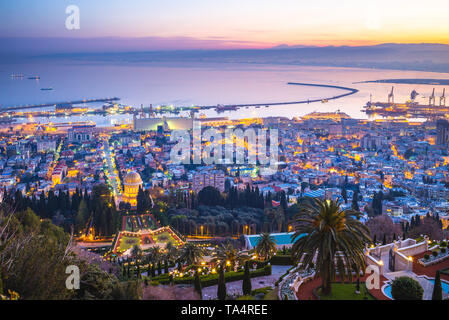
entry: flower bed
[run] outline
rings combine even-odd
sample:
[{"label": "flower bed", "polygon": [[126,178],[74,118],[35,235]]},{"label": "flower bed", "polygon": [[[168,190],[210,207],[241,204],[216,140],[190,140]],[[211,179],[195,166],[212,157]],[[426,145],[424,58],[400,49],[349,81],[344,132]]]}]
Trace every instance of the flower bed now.
[{"label": "flower bed", "polygon": [[449,252],[447,251],[443,253],[440,251],[437,256],[430,254],[427,260],[425,257],[424,257],[418,260],[418,263],[423,266],[425,267],[439,263],[449,258]]}]

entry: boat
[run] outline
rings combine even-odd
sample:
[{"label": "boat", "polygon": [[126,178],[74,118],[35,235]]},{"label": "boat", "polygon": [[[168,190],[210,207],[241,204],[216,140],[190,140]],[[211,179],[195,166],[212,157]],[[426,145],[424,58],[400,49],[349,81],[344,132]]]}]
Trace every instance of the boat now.
[{"label": "boat", "polygon": [[51,87],[47,88],[42,88],[39,90],[46,91],[51,91],[54,89]]},{"label": "boat", "polygon": [[28,77],[27,79],[32,80],[39,80],[40,78],[40,76],[30,76],[32,77]]},{"label": "boat", "polygon": [[323,103],[327,103],[328,101],[328,99],[322,99],[321,102]]},{"label": "boat", "polygon": [[229,111],[233,111],[237,110],[237,106],[232,106],[228,105],[228,106],[221,105],[217,105],[217,107],[215,108],[217,112]]}]

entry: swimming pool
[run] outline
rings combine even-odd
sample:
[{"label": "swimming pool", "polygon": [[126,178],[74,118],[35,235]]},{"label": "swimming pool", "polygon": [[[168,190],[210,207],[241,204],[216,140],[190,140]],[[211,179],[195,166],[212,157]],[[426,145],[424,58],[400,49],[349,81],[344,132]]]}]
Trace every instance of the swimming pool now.
[{"label": "swimming pool", "polygon": [[[388,285],[383,288],[383,292],[388,298],[393,299],[391,292],[391,283],[388,284]],[[447,294],[449,294],[449,283],[448,283],[443,280],[441,282],[443,292]],[[435,281],[434,279],[426,279],[429,281],[434,285]]]},{"label": "swimming pool", "polygon": [[[284,246],[290,245],[293,244],[292,240],[292,236],[295,232],[291,232],[289,233],[274,233],[270,234],[274,239],[278,248]],[[250,236],[245,236],[247,239],[249,243],[249,247],[252,248],[256,246],[260,238],[260,235],[248,235]],[[301,234],[298,238],[298,239],[306,235],[307,234]]]}]

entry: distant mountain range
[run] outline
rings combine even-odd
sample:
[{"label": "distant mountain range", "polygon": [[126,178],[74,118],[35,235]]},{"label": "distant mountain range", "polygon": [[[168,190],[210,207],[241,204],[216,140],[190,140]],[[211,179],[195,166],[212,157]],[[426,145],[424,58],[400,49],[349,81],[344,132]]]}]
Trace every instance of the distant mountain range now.
[{"label": "distant mountain range", "polygon": [[425,43],[419,44],[400,44],[390,43],[368,46],[327,46],[323,47],[296,45],[298,46],[279,45],[272,48],[262,49],[230,49],[222,50],[210,49],[200,50],[196,49],[188,50],[151,50],[151,38],[129,39],[112,38],[88,39],[46,39],[42,40],[30,39],[21,41],[7,38],[0,38],[0,55],[8,55],[8,51],[13,52],[15,57],[30,55],[48,58],[59,58],[94,61],[141,62],[219,62],[296,65],[319,66],[352,67],[386,69],[428,71],[449,73],[449,45]]}]

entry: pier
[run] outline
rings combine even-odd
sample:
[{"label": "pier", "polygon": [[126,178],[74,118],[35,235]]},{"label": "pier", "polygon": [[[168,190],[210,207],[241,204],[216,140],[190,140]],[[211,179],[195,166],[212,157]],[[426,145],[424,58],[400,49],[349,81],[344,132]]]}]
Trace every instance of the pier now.
[{"label": "pier", "polygon": [[4,107],[0,108],[0,112],[5,111],[10,111],[27,109],[31,109],[47,107],[55,107],[58,105],[69,105],[84,104],[88,103],[105,102],[113,102],[118,101],[121,99],[117,97],[113,97],[111,98],[106,98],[90,99],[78,100],[62,102],[50,103],[42,104],[26,105],[18,106]]},{"label": "pier", "polygon": [[[286,83],[289,85],[306,86],[317,87],[330,88],[344,90],[349,92],[339,95],[331,97],[316,99],[312,99],[296,101],[278,102],[255,103],[247,104],[241,104],[223,105],[223,107],[232,107],[234,106],[238,108],[241,107],[252,107],[269,106],[284,105],[299,104],[321,102],[324,100],[335,100],[347,96],[357,93],[359,90],[352,88],[331,85],[306,83],[290,82]],[[200,109],[206,109],[215,108],[218,106],[199,106]]]},{"label": "pier", "polygon": [[343,90],[348,92],[338,95],[331,97],[327,97],[316,99],[311,99],[295,101],[277,102],[254,103],[240,104],[214,105],[209,105],[189,107],[180,107],[170,110],[165,110],[165,108],[161,108],[154,111],[156,113],[175,112],[190,110],[198,111],[201,110],[213,109],[217,109],[217,112],[228,111],[234,111],[239,108],[246,107],[262,107],[286,105],[301,104],[306,104],[334,100],[357,93],[360,90],[353,88],[333,85],[319,84],[306,83],[292,82],[288,82],[287,85],[289,85],[319,87],[336,89]]}]

